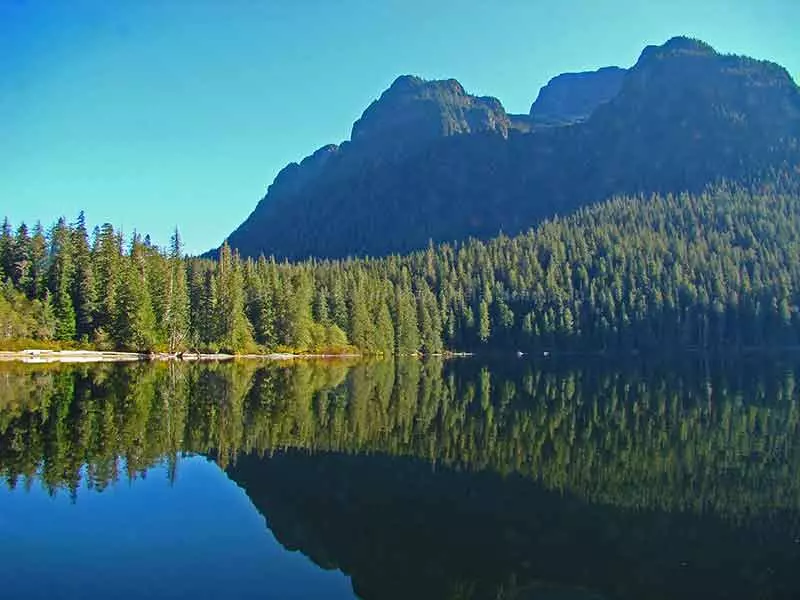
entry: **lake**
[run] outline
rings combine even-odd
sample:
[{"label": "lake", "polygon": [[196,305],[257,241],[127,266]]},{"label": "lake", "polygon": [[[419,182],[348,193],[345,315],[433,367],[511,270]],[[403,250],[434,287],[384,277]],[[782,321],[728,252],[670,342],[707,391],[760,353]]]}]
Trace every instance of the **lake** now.
[{"label": "lake", "polygon": [[692,356],[678,360],[509,357],[496,360],[480,359],[270,363],[251,361],[211,364],[0,365],[0,570],[3,598],[284,598],[597,600],[688,599],[788,599],[800,596],[800,356],[714,360]]}]

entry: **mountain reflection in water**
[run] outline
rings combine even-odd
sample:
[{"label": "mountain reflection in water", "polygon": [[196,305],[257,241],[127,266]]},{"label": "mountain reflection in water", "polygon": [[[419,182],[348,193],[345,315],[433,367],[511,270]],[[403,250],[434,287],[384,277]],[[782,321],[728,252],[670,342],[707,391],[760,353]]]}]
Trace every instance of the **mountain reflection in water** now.
[{"label": "mountain reflection in water", "polygon": [[[320,569],[343,571],[359,598],[407,598],[584,600],[702,598],[794,598],[800,596],[800,430],[800,395],[795,385],[800,361],[790,356],[781,360],[687,361],[659,364],[617,364],[601,360],[486,363],[477,360],[267,364],[246,361],[205,365],[160,364],[75,366],[0,365],[0,475],[17,495],[34,486],[82,504],[87,493],[109,499],[106,509],[114,511],[112,488],[118,481],[137,480],[154,468],[163,469],[179,491],[182,456],[197,453],[212,458],[245,493],[281,545],[309,557]],[[161,496],[150,499],[152,512],[162,510],[165,502]],[[282,597],[281,590],[264,590],[265,597]]]}]

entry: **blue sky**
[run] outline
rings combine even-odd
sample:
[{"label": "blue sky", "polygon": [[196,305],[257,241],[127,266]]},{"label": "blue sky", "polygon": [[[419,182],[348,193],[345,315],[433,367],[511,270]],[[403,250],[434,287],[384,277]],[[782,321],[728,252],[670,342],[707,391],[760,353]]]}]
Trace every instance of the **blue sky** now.
[{"label": "blue sky", "polygon": [[643,47],[682,33],[701,38],[720,50],[777,61],[800,81],[800,2],[793,0],[548,1],[399,0],[0,0],[0,216],[7,215],[13,223],[41,221],[47,226],[62,214],[72,221],[83,208],[91,225],[109,221],[129,232],[150,233],[156,243],[166,244],[173,226],[179,226],[190,253],[214,247],[248,215],[280,169],[322,145],[347,139],[353,121],[399,74],[412,73],[427,78],[455,77],[472,93],[497,96],[509,112],[527,112],[540,87],[559,72],[632,65]]}]

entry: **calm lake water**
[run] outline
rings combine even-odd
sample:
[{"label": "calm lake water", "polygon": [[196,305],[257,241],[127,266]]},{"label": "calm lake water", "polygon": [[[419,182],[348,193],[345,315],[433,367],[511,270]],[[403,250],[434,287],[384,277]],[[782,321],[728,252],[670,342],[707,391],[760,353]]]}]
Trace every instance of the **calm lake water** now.
[{"label": "calm lake water", "polygon": [[776,360],[608,362],[595,359],[482,361],[478,360],[276,364],[259,363],[62,366],[0,365],[0,574],[2,598],[283,598],[599,600],[751,599],[800,599],[800,356]]}]

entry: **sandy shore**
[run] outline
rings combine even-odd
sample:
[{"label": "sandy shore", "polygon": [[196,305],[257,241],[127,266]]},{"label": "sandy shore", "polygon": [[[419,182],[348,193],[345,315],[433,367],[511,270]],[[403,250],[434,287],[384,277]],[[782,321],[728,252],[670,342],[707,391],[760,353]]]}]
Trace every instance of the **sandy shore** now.
[{"label": "sandy shore", "polygon": [[104,362],[129,362],[159,360],[206,361],[225,361],[237,359],[284,360],[303,358],[358,358],[357,354],[338,355],[277,353],[265,354],[247,354],[243,355],[221,354],[186,353],[179,354],[159,353],[142,353],[103,351],[73,350],[54,351],[48,350],[24,350],[15,352],[5,351],[0,351],[0,361],[17,361],[27,363],[81,363]]}]

